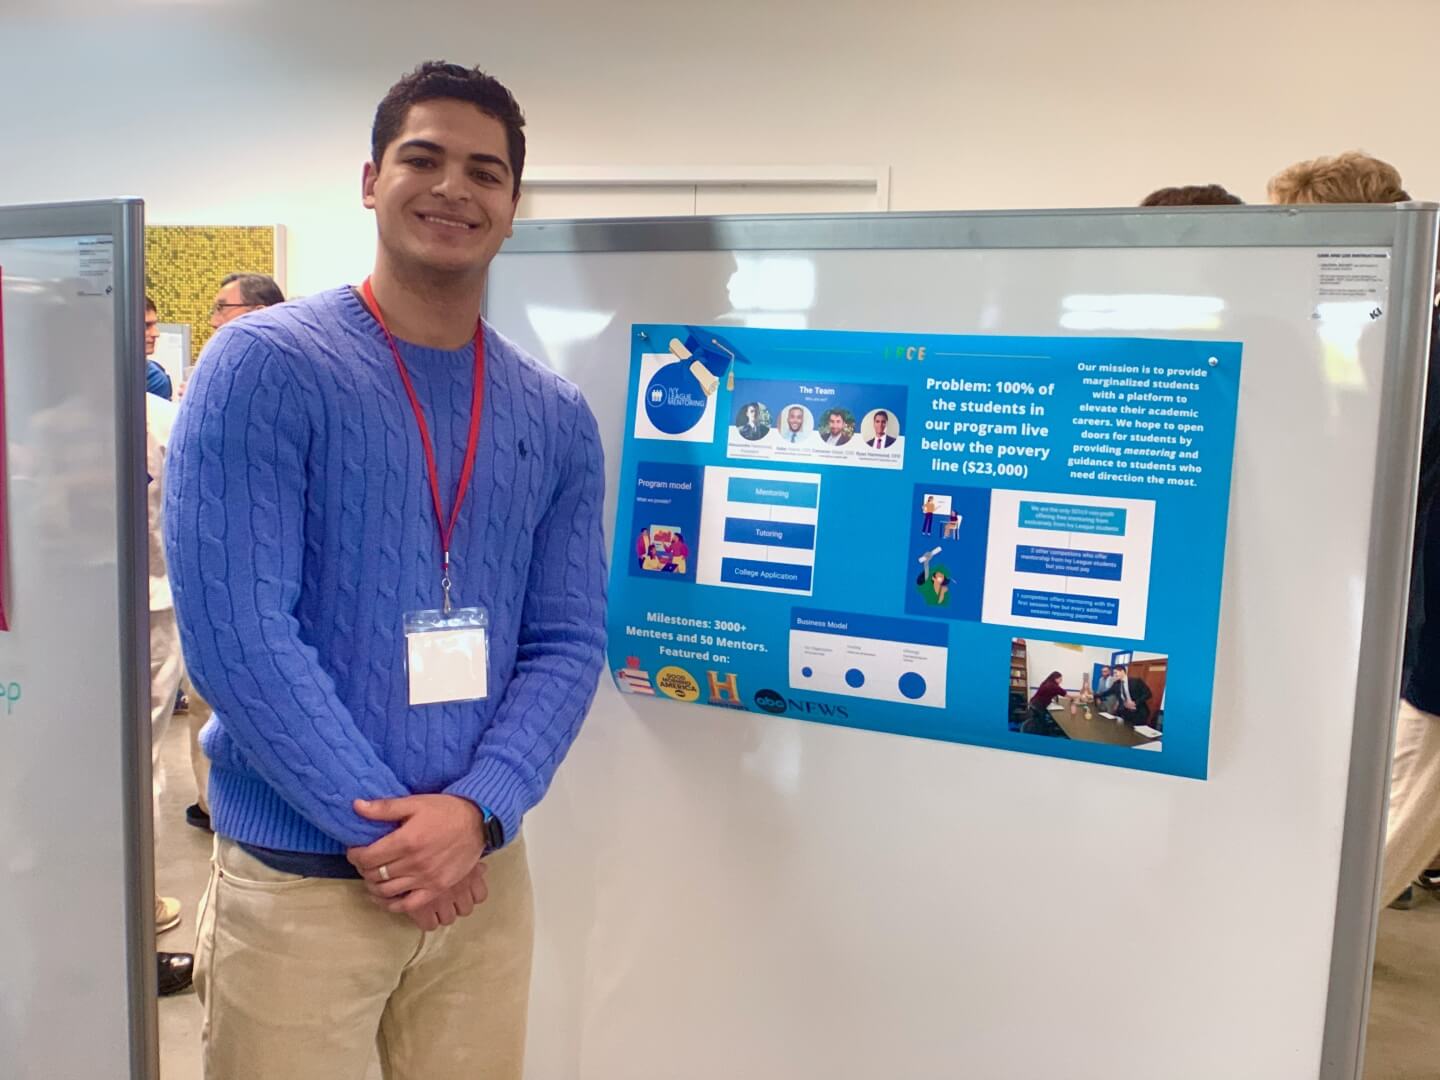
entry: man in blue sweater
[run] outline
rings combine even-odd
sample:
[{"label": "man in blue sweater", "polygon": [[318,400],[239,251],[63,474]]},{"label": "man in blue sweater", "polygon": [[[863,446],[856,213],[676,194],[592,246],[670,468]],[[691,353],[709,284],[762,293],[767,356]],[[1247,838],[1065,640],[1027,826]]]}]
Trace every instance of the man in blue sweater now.
[{"label": "man in blue sweater", "polygon": [[154,301],[146,296],[144,329],[145,333],[146,377],[146,392],[168,401],[172,399],[173,393],[172,380],[164,367],[152,357],[159,338],[159,320],[158,311]]},{"label": "man in blue sweater", "polygon": [[204,734],[217,855],[201,917],[195,979],[205,1008],[204,1053],[208,1080],[356,1078],[375,1047],[393,1080],[521,1077],[532,936],[531,898],[520,823],[545,792],[587,712],[604,658],[603,459],[596,423],[579,392],[478,319],[488,265],[511,230],[524,160],[523,116],[508,90],[477,70],[429,62],[395,85],[377,110],[362,197],[377,219],[378,249],[370,279],[239,319],[217,333],[189,386],[172,439],[167,482],[166,541],[184,649],[196,684],[216,711]]}]

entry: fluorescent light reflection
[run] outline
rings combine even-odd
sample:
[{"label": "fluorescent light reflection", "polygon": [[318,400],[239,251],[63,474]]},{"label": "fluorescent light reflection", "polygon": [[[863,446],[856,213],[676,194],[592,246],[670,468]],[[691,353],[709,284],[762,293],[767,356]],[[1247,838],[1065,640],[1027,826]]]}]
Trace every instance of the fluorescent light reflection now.
[{"label": "fluorescent light reflection", "polygon": [[814,265],[809,259],[796,257],[756,256],[736,255],[736,270],[729,280],[728,291],[732,308],[738,312],[753,311],[770,311],[791,312],[808,310],[813,306],[816,292],[816,278]]},{"label": "fluorescent light reflection", "polygon": [[816,274],[813,262],[807,258],[788,256],[757,256],[735,255],[736,269],[729,279],[727,289],[732,310],[722,316],[722,321],[743,326],[774,329],[806,329],[809,325],[808,313],[814,304],[816,292]]},{"label": "fluorescent light reflection", "polygon": [[1322,344],[1323,368],[1326,379],[1333,386],[1348,388],[1363,388],[1366,384],[1365,374],[1359,358],[1359,342],[1366,328],[1378,320],[1383,313],[1381,305],[1370,300],[1322,302],[1315,306],[1316,330]]},{"label": "fluorescent light reflection", "polygon": [[539,304],[526,304],[526,316],[543,346],[543,354],[552,367],[567,378],[576,379],[576,374],[570,370],[569,355],[570,348],[577,343],[594,339],[609,327],[615,317],[614,313],[548,306]]},{"label": "fluorescent light reflection", "polygon": [[1075,330],[1186,330],[1207,331],[1219,329],[1225,302],[1218,297],[1165,294],[1076,294],[1063,299],[1060,326]]}]

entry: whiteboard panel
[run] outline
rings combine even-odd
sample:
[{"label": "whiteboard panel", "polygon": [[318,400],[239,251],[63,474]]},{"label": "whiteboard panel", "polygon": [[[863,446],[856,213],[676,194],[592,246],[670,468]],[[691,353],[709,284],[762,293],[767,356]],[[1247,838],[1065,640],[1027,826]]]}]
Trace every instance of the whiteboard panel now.
[{"label": "whiteboard panel", "polygon": [[[144,363],[139,353],[139,299],[126,278],[137,273],[114,234],[101,236],[0,240],[5,358],[7,605],[11,630],[0,633],[0,732],[0,890],[6,899],[0,925],[0,1072],[17,1080],[135,1077],[136,1011],[154,1008],[136,995],[137,906],[134,876],[148,859],[135,844],[137,811],[126,802],[149,788],[148,757],[140,758],[134,736],[136,675],[122,658],[136,652],[135,633],[120,634],[139,568],[118,553],[136,551],[125,535],[144,473],[118,484],[124,454],[118,454],[117,395],[141,393]],[[117,323],[133,332],[137,372],[117,386]],[[118,312],[120,298],[135,306],[127,319]],[[0,236],[14,222],[0,208]]]},{"label": "whiteboard panel", "polygon": [[491,275],[488,318],[583,387],[606,441],[610,522],[623,432],[630,323],[643,321],[947,333],[1143,335],[1241,340],[1245,344],[1208,783],[618,695],[607,678],[571,758],[527,826],[539,910],[529,1075],[590,1080],[933,1077],[1313,1080],[1320,1072],[1353,724],[1390,301],[1318,309],[1317,247],[1093,248],[1013,250],[852,250],[523,253],[501,255]]}]

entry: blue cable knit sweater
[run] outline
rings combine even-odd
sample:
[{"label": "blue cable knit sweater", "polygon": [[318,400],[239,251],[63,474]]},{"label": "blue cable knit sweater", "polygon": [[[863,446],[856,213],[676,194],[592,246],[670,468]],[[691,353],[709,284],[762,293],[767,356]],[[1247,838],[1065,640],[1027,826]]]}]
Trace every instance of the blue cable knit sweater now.
[{"label": "blue cable knit sweater", "polygon": [[[348,287],[237,319],[215,337],[187,390],[170,443],[166,484],[166,549],[185,656],[196,685],[215,709],[202,741],[212,763],[210,798],[216,832],[249,845],[296,852],[335,853],[379,839],[394,827],[358,817],[351,800],[444,792],[467,798],[498,816],[509,840],[517,835],[524,813],[540,801],[589,708],[604,656],[605,560],[602,532],[603,459],[595,421],[578,390],[486,326],[485,396],[476,466],[450,551],[457,606],[485,606],[490,618],[490,695],[479,702],[408,706],[403,614],[441,606],[440,553],[422,446],[393,358],[377,323]],[[449,514],[468,436],[474,346],[448,352],[401,343],[400,347],[432,431],[445,513]]]}]

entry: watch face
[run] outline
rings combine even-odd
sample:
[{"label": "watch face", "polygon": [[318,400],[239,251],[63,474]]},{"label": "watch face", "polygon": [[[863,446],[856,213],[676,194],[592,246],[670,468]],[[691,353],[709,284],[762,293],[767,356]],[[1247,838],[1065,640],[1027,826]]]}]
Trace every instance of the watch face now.
[{"label": "watch face", "polygon": [[504,845],[504,831],[499,819],[492,815],[485,818],[484,827],[487,848],[494,850]]}]

